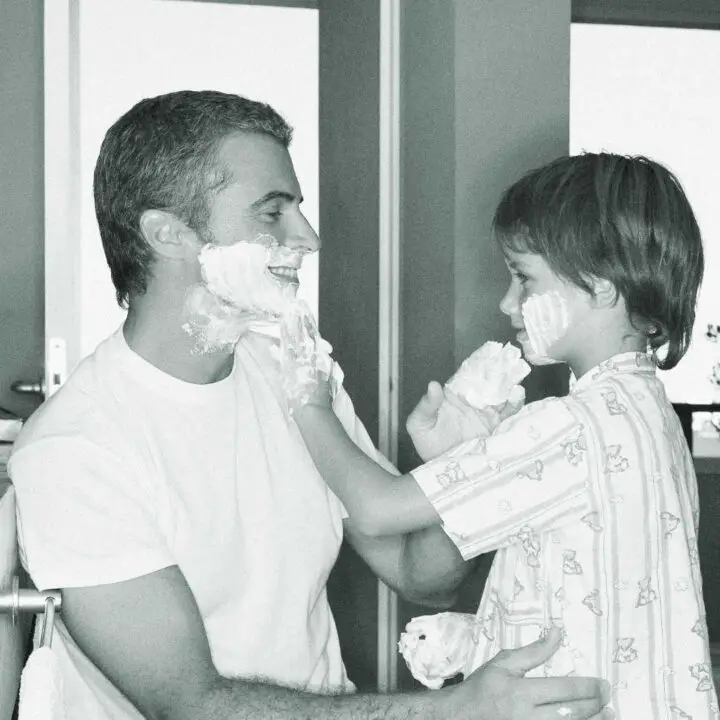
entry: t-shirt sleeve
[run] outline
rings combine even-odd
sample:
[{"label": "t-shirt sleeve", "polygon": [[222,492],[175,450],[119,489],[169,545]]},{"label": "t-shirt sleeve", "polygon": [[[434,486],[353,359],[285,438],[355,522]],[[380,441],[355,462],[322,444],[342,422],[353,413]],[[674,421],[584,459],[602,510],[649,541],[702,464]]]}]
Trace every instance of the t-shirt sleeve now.
[{"label": "t-shirt sleeve", "polygon": [[16,490],[19,546],[23,563],[38,589],[92,586],[128,580],[176,564],[153,516],[153,504],[148,492],[130,468],[111,452],[81,438],[52,438],[42,440],[24,447],[11,457],[9,472]]},{"label": "t-shirt sleeve", "polygon": [[588,456],[586,430],[571,410],[565,399],[552,398],[527,405],[516,415],[504,421],[489,438],[470,440],[416,469],[412,474],[440,516],[445,530],[465,559],[524,540],[530,530],[543,533],[584,515],[590,507]]}]

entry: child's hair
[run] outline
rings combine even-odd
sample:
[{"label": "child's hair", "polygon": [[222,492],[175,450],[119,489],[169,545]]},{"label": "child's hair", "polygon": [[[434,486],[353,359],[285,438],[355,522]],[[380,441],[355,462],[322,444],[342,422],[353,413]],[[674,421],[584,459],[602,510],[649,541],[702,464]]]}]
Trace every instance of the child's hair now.
[{"label": "child's hair", "polygon": [[[667,168],[645,157],[587,153],[562,157],[527,174],[505,191],[496,210],[493,222],[493,234],[504,248],[542,255],[556,274],[590,293],[592,278],[609,280],[624,299],[630,320],[637,329],[644,333],[661,369],[673,368],[687,351],[695,318],[696,301],[703,274],[704,264],[701,236],[693,211],[678,180]],[[657,351],[665,346],[664,358],[657,357]]]}]

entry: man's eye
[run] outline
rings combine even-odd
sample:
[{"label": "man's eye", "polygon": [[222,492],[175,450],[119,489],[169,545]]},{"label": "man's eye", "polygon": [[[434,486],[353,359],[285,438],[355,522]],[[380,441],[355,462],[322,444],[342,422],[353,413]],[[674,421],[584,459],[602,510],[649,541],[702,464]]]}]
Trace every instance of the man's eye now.
[{"label": "man's eye", "polygon": [[278,210],[273,211],[266,211],[262,213],[262,217],[267,221],[277,221],[282,213]]}]

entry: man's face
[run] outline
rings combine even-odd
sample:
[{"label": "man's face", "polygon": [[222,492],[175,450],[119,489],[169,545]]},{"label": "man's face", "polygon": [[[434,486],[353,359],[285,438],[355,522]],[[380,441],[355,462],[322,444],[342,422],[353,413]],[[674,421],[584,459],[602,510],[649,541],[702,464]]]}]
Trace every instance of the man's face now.
[{"label": "man's face", "polygon": [[209,289],[240,310],[263,311],[277,315],[296,294],[299,281],[297,272],[306,254],[319,250],[320,240],[300,210],[302,195],[288,151],[275,139],[259,134],[239,133],[227,137],[220,146],[219,161],[230,173],[232,182],[210,200],[210,218],[202,239],[210,241],[200,252],[201,276]]}]

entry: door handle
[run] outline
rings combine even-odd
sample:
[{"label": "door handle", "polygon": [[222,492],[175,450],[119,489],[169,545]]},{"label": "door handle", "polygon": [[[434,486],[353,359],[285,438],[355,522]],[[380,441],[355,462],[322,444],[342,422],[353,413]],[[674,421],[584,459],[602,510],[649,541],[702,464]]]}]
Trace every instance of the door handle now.
[{"label": "door handle", "polygon": [[21,381],[16,381],[11,384],[11,390],[20,394],[35,394],[44,397],[45,393],[44,383],[36,381],[27,381],[19,380]]}]

